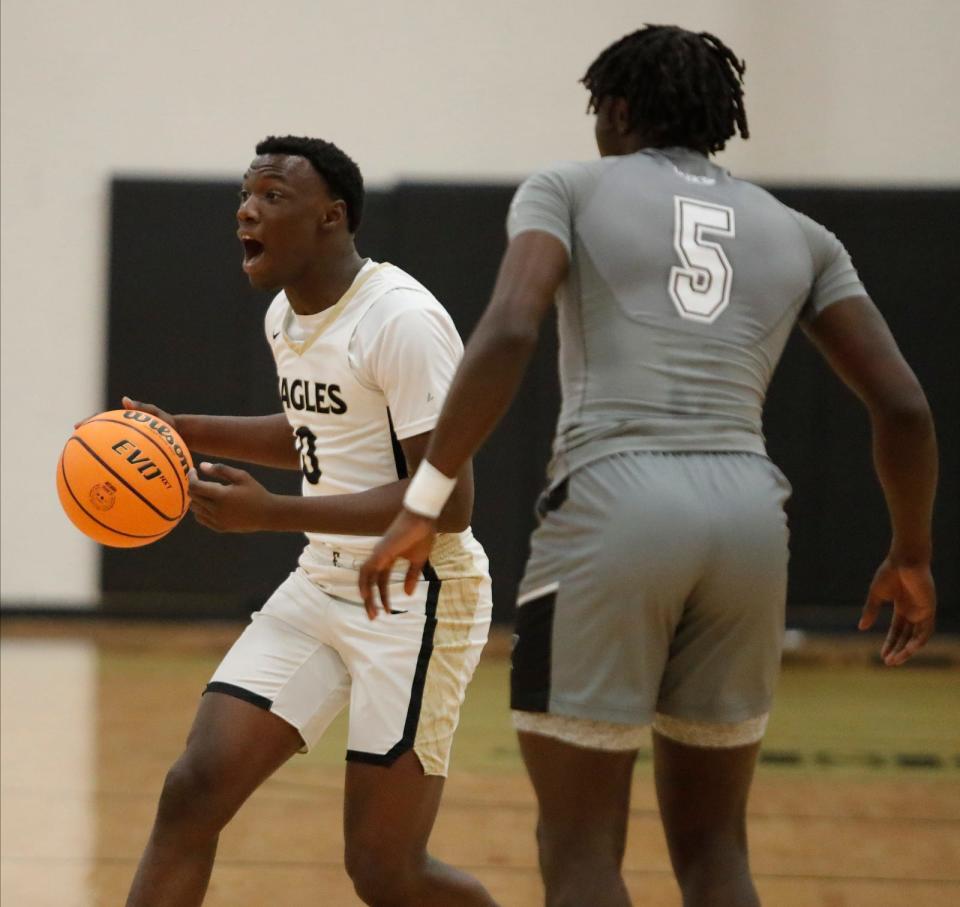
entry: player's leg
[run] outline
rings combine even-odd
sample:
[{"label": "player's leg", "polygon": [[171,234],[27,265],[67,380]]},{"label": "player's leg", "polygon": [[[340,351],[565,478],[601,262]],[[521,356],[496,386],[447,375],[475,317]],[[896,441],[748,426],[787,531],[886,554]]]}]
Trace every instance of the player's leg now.
[{"label": "player's leg", "polygon": [[524,757],[539,803],[537,835],[548,904],[629,904],[621,868],[625,844],[632,772],[637,748],[648,739],[644,728],[652,719],[662,671],[679,608],[696,576],[696,550],[691,553],[689,521],[676,503],[676,488],[660,479],[661,458],[616,454],[577,470],[568,480],[566,497],[562,485],[544,498],[543,521],[532,538],[530,561],[521,587],[511,674],[511,703]]},{"label": "player's leg", "polygon": [[370,622],[360,606],[342,604],[334,624],[339,651],[353,676],[345,799],[345,864],[359,896],[370,905],[490,905],[494,903],[478,881],[428,855],[427,846],[441,798],[453,738],[464,696],[487,636],[491,607],[489,578],[471,577],[441,581],[434,575],[410,597],[398,590],[391,598],[395,611]]},{"label": "player's leg", "polygon": [[294,574],[282,585],[249,624],[218,667],[202,699],[184,754],[176,761],[165,781],[153,830],[135,878],[128,903],[129,907],[189,907],[202,901],[214,859],[219,833],[253,791],[297,751],[314,743],[349,699],[350,679],[338,654],[297,622],[322,621],[326,598],[302,576]]},{"label": "player's leg", "polygon": [[749,871],[745,806],[779,668],[786,583],[787,531],[783,507],[789,489],[784,479],[765,458],[748,455],[703,455],[676,460],[702,504],[701,520],[711,541],[702,574],[676,628],[663,674],[654,725],[655,777],[667,841],[686,907],[752,907],[759,903]]},{"label": "player's leg", "polygon": [[[614,751],[586,748],[538,733],[520,731],[518,736],[525,764],[536,794],[538,803],[537,837],[540,867],[545,886],[547,907],[577,907],[584,904],[593,907],[622,907],[631,903],[622,876],[622,863],[625,849],[632,776],[637,750]],[[583,721],[583,739],[588,742],[596,723]],[[579,720],[571,719],[563,724],[567,733],[574,729]]]},{"label": "player's leg", "polygon": [[270,712],[234,697],[215,692],[203,696],[184,752],[166,776],[153,828],[126,901],[129,907],[190,907],[201,903],[209,881],[220,831],[253,791],[303,745],[297,730]]},{"label": "player's leg", "polygon": [[746,812],[747,799],[760,743],[726,748],[687,745],[654,732],[654,749],[656,789],[672,864],[683,894],[683,907],[756,907],[760,903],[750,874],[747,845]]},{"label": "player's leg", "polygon": [[440,803],[445,777],[437,775],[426,775],[415,753],[410,749],[388,766],[349,762],[346,775],[344,829],[346,846],[345,863],[358,895],[367,904],[381,907],[478,907],[495,903],[479,882],[467,874],[435,859],[427,853],[427,845]]}]

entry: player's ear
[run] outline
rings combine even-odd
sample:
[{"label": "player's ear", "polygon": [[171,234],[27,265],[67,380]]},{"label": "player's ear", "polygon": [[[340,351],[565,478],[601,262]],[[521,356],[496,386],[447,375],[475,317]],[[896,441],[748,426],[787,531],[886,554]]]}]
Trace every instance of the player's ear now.
[{"label": "player's ear", "polygon": [[322,230],[333,230],[337,229],[341,226],[347,224],[348,218],[347,203],[342,199],[333,199],[326,203],[321,214],[321,221],[320,225]]},{"label": "player's ear", "polygon": [[624,98],[613,98],[610,108],[609,115],[618,135],[623,136],[632,131],[632,127],[630,121],[630,113],[628,101]]}]

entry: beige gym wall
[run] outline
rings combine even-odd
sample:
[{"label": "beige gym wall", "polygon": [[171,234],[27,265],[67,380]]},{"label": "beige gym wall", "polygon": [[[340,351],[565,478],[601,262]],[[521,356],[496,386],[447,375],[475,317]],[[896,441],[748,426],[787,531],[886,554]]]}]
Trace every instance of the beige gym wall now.
[{"label": "beige gym wall", "polygon": [[550,160],[594,155],[580,75],[602,46],[645,22],[670,22],[715,32],[747,60],[747,104],[753,138],[734,145],[721,159],[738,174],[766,181],[928,185],[960,182],[960,48],[960,4],[953,0],[688,0],[684,2],[608,0],[563,5],[555,0],[399,0],[391,3],[223,0],[148,2],[141,0],[3,0],[2,29],[2,603],[83,607],[97,599],[96,549],[67,522],[56,501],[53,466],[73,421],[102,407],[109,181],[115,173],[236,178],[248,162],[255,142],[269,132],[309,133],[334,140],[356,158],[371,185],[408,177],[513,181]]}]

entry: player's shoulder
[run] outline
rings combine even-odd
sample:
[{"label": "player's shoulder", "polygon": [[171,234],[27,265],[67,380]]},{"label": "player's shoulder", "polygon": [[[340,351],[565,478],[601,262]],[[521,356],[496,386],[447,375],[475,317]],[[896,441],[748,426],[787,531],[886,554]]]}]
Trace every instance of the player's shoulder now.
[{"label": "player's shoulder", "polygon": [[802,237],[812,253],[825,237],[833,237],[826,228],[807,215],[790,206],[768,190],[748,180],[731,177],[731,181],[739,195],[741,205],[754,209],[762,208],[779,218],[786,229],[795,231],[796,237]]},{"label": "player's shoulder", "polygon": [[730,184],[740,196],[741,203],[754,206],[764,206],[778,213],[783,217],[799,227],[805,224],[816,224],[816,222],[784,202],[769,190],[749,180],[730,175]]},{"label": "player's shoulder", "polygon": [[728,171],[724,171],[727,176],[730,189],[739,194],[741,203],[752,204],[758,206],[766,206],[786,216],[792,211],[789,207],[768,190],[752,181],[735,175]]},{"label": "player's shoulder", "polygon": [[386,261],[377,265],[376,273],[371,276],[368,298],[372,307],[383,313],[390,312],[394,313],[405,310],[443,308],[432,292],[422,283],[403,269]]},{"label": "player's shoulder", "polygon": [[590,160],[559,160],[551,163],[535,172],[534,177],[538,174],[551,174],[561,178],[571,179],[586,178],[602,173],[615,165],[616,159],[609,157],[600,157]]},{"label": "player's shoulder", "polygon": [[412,292],[432,295],[428,288],[403,268],[389,262],[381,262],[376,265],[376,271],[372,276],[371,282],[379,294],[390,292],[394,290],[411,290]]},{"label": "player's shoulder", "polygon": [[521,185],[521,187],[551,186],[561,188],[567,191],[575,191],[582,186],[595,184],[616,162],[610,158],[599,158],[591,161],[579,161],[565,160],[553,162],[531,174]]},{"label": "player's shoulder", "polygon": [[[592,195],[612,163],[608,158],[588,161],[557,161],[534,172],[521,183],[512,199],[508,215],[508,224],[522,222],[531,215],[537,217],[544,212],[551,212],[562,219],[571,213],[575,215]],[[562,240],[569,248],[569,238]]]},{"label": "player's shoulder", "polygon": [[274,325],[282,325],[284,319],[286,315],[289,305],[285,292],[282,290],[276,294],[265,312],[264,321],[265,326],[268,330]]},{"label": "player's shoulder", "polygon": [[382,263],[377,266],[376,273],[371,276],[366,306],[360,320],[359,329],[361,333],[368,334],[399,318],[410,316],[452,323],[450,315],[433,293],[422,283],[403,269],[390,263]]},{"label": "player's shoulder", "polygon": [[834,233],[818,221],[806,214],[790,206],[771,195],[767,193],[781,209],[803,239],[815,265],[834,254],[841,248],[841,243]]}]

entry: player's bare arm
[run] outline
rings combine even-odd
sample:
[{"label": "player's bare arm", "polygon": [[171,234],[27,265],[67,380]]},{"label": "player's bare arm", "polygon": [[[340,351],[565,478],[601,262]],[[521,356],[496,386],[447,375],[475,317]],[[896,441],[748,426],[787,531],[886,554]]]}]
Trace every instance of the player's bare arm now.
[{"label": "player's bare arm", "polygon": [[[272,494],[245,471],[220,464],[202,463],[190,480],[191,508],[199,522],[215,531],[243,532],[266,531],[291,532],[316,532],[353,535],[378,535],[385,531],[401,507],[408,480],[402,480],[354,494],[308,497]],[[457,483],[437,523],[440,532],[461,532],[469,526],[473,505],[473,486],[472,463],[468,461],[459,471]],[[400,441],[407,463],[414,471],[423,458],[431,433],[423,433]]]},{"label": "player's bare arm", "polygon": [[137,409],[151,414],[166,422],[179,433],[192,453],[199,453],[276,468],[297,470],[301,468],[300,458],[294,444],[289,422],[283,413],[260,416],[223,416],[188,414],[172,415],[152,404],[135,401],[125,396],[122,402],[125,409]]},{"label": "player's bare arm", "polygon": [[[490,303],[465,348],[464,357],[454,379],[426,452],[426,460],[446,476],[456,476],[499,422],[515,396],[538,340],[541,324],[569,267],[567,248],[554,236],[542,231],[528,231],[512,239],[505,254]],[[428,556],[433,537],[440,524],[403,508],[360,571],[359,586],[369,615],[377,613],[373,590],[376,585],[385,608],[389,609],[387,585],[392,566],[400,556],[411,561],[407,579],[408,586]]]},{"label": "player's bare arm", "polygon": [[426,459],[447,476],[457,475],[461,466],[476,452],[507,410],[517,391],[537,343],[542,322],[568,269],[568,254],[562,243],[552,235],[541,231],[531,231],[519,235],[511,241],[503,259],[490,303],[466,345],[463,359],[455,376],[426,453]]},{"label": "player's bare arm", "polygon": [[884,602],[892,602],[895,614],[880,654],[888,666],[903,664],[925,644],[934,630],[936,595],[930,568],[932,551],[931,524],[938,469],[937,443],[931,413],[920,384],[904,359],[881,314],[867,297],[857,296],[832,304],[804,330],[836,373],[866,406],[871,420],[875,469],[882,487],[890,517],[892,538],[889,552],[873,579],[859,627],[864,630],[873,625]]}]

